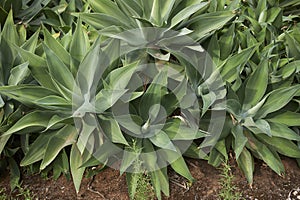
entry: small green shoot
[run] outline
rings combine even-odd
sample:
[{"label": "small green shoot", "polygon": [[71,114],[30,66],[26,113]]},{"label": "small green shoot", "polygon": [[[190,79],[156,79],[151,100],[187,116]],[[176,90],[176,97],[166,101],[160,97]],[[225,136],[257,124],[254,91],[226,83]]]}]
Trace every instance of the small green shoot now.
[{"label": "small green shoot", "polygon": [[244,200],[243,196],[242,198],[242,193],[238,191],[237,187],[233,184],[233,181],[234,177],[231,171],[231,167],[228,163],[228,161],[225,161],[220,169],[221,169],[221,175],[220,184],[222,188],[221,189],[218,195],[220,200]]}]

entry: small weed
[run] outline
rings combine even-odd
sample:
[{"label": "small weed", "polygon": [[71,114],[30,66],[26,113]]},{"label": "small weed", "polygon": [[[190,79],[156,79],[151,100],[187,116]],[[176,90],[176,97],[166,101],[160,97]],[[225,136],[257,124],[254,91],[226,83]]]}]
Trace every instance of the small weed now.
[{"label": "small weed", "polygon": [[231,168],[227,161],[225,162],[224,162],[222,167],[221,170],[222,171],[221,174],[220,184],[222,188],[221,189],[218,195],[221,200],[244,200],[241,193],[237,191],[237,189],[235,185],[233,183],[234,176],[233,175],[231,172]]},{"label": "small weed", "polygon": [[141,173],[140,173],[138,178],[137,189],[135,195],[134,200],[153,200],[155,196],[154,191],[154,190],[151,184],[151,180],[149,176],[149,175]]},{"label": "small weed", "polygon": [[0,189],[0,200],[7,200],[8,198],[6,194],[5,195],[5,191],[2,187],[2,189]]},{"label": "small weed", "polygon": [[20,186],[22,185],[17,185],[18,193],[16,196],[22,197],[22,199],[27,200],[33,200],[34,198],[34,196],[28,188],[24,187]]}]

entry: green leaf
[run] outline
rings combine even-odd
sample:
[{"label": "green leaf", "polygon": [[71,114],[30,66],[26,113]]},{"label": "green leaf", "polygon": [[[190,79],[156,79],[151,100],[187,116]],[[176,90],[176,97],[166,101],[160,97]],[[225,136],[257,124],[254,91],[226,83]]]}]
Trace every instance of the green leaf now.
[{"label": "green leaf", "polygon": [[48,133],[40,134],[30,146],[28,151],[25,155],[20,164],[22,166],[27,166],[32,164],[43,159],[46,150],[45,146],[46,147],[48,143],[52,136],[52,132],[46,132]]},{"label": "green leaf", "polygon": [[[49,31],[45,28],[43,29],[44,37],[44,42],[49,48],[54,53],[51,53],[60,59],[64,64],[64,65],[69,66],[70,64],[71,59],[70,55],[66,50],[58,41],[58,40],[53,37]],[[45,52],[46,54],[47,56],[47,52]],[[48,49],[47,51],[49,51]]]},{"label": "green leaf", "polygon": [[218,12],[207,13],[193,18],[189,21],[186,23],[190,24],[188,26],[193,32],[191,35],[192,38],[197,38],[195,39],[199,40],[203,38],[211,32],[217,30],[221,28],[235,16],[235,14],[231,11],[216,11]]},{"label": "green leaf", "polygon": [[[252,150],[256,152],[260,159],[261,159],[274,171],[279,175],[283,175],[282,174],[284,171],[284,167],[277,153],[270,150],[267,146],[262,143],[249,133],[246,136],[248,137],[249,143],[248,141],[249,146]],[[266,136],[267,138],[267,135]]]},{"label": "green leaf", "polygon": [[[184,8],[174,16],[171,20],[170,27],[168,28],[172,29],[175,26],[177,25],[184,20],[185,20],[202,8],[206,6],[207,6],[208,3],[206,2],[201,2],[201,3],[194,5],[189,6]],[[169,6],[169,8],[173,8],[167,4],[165,4]],[[163,2],[165,2],[164,0]]]},{"label": "green leaf", "polygon": [[14,44],[19,45],[20,45],[20,39],[18,33],[16,29],[16,28],[15,24],[14,26],[13,13],[11,9],[10,11],[7,18],[5,23],[3,27],[3,29],[1,33],[2,38],[4,38],[8,41]]},{"label": "green leaf", "polygon": [[116,3],[110,0],[88,0],[88,2],[91,6],[94,12],[95,11],[97,13],[103,13],[113,17],[117,19],[121,22],[125,24],[128,23],[128,19],[126,15],[125,16],[117,6]]},{"label": "green leaf", "polygon": [[85,167],[81,167],[81,166],[83,162],[82,156],[79,150],[78,149],[76,144],[73,144],[71,149],[70,158],[70,165],[72,177],[73,179],[72,178],[75,188],[76,192],[78,193],[80,188],[81,183],[85,169]]},{"label": "green leaf", "polygon": [[70,53],[73,58],[74,59],[79,63],[82,61],[87,52],[89,48],[89,40],[86,32],[83,28],[83,26],[81,23],[81,21],[80,20],[77,24],[73,37],[73,38],[70,44]]},{"label": "green leaf", "polygon": [[10,171],[10,187],[12,192],[15,188],[15,187],[19,185],[20,177],[20,172],[19,167],[16,161],[12,158],[8,158],[9,167]]},{"label": "green leaf", "polygon": [[160,131],[153,136],[149,138],[150,140],[154,145],[163,149],[167,149],[171,150],[176,151],[176,149],[174,145],[171,141],[167,134],[163,131]]},{"label": "green leaf", "polygon": [[268,135],[268,136],[272,136],[270,127],[269,123],[265,120],[261,119],[257,120],[255,122],[256,127],[262,131],[262,133],[264,133]]},{"label": "green leaf", "polygon": [[123,174],[130,166],[134,165],[134,163],[138,161],[140,153],[140,150],[136,152],[130,147],[125,147],[124,154],[123,152],[122,162],[120,168],[120,174]]},{"label": "green leaf", "polygon": [[223,65],[219,66],[221,73],[222,76],[224,81],[232,82],[238,77],[236,76],[240,76],[240,72],[241,72],[244,66],[250,58],[251,58],[255,51],[257,46],[253,46],[243,50],[237,54],[227,59],[225,63]]},{"label": "green leaf", "polygon": [[247,179],[249,184],[252,185],[253,181],[254,163],[253,157],[252,157],[250,152],[245,148],[243,148],[239,157],[237,160],[237,161],[239,168],[241,168]]},{"label": "green leaf", "polygon": [[264,59],[260,64],[256,70],[254,72],[249,78],[246,85],[245,93],[245,97],[243,105],[243,109],[251,108],[252,107],[258,103],[264,95],[266,91],[268,83],[268,60]]},{"label": "green leaf", "polygon": [[235,138],[234,150],[236,158],[237,159],[238,159],[243,150],[245,146],[248,141],[247,137],[245,137],[243,131],[243,127],[239,125],[235,126],[234,126],[231,131]]},{"label": "green leaf", "polygon": [[296,38],[293,38],[290,34],[286,33],[285,32],[285,37],[287,45],[286,48],[287,48],[287,52],[290,57],[294,57],[297,61],[298,60],[300,59],[300,46],[299,42],[294,39]]},{"label": "green leaf", "polygon": [[171,166],[174,170],[175,171],[179,174],[187,179],[191,182],[193,182],[195,180],[191,174],[182,156],[176,152],[165,150],[164,152],[166,157],[165,159],[169,162]]},{"label": "green leaf", "polygon": [[53,92],[43,87],[37,86],[27,85],[24,85],[20,86],[4,86],[0,87],[0,93],[16,100],[26,105],[35,105],[43,107],[45,107],[48,109],[65,109],[69,111],[72,109],[70,104],[64,99],[58,96]]},{"label": "green leaf", "polygon": [[1,135],[3,136],[12,135],[10,134],[16,133],[20,131],[24,130],[28,128],[34,128],[38,127],[41,130],[47,126],[48,122],[52,116],[52,114],[48,112],[40,111],[34,111],[26,115],[19,120],[10,128],[3,134]]},{"label": "green leaf", "polygon": [[43,45],[44,50],[46,55],[46,59],[47,61],[50,74],[51,77],[64,87],[68,89],[70,92],[73,91],[73,90],[75,86],[75,82],[74,78],[72,74],[69,70],[67,66],[60,60],[59,56],[52,51],[47,45]]},{"label": "green leaf", "polygon": [[28,67],[29,63],[27,62],[24,63],[19,65],[12,68],[10,76],[8,81],[8,85],[17,85],[21,83],[29,76],[30,72]]},{"label": "green leaf", "polygon": [[127,141],[123,135],[123,134],[120,128],[118,123],[117,122],[114,118],[108,117],[100,116],[101,121],[99,122],[101,127],[104,132],[104,133],[113,143],[117,143],[127,145],[129,145]]},{"label": "green leaf", "polygon": [[268,121],[276,123],[284,124],[288,126],[300,126],[300,113],[293,112],[289,111],[287,111],[273,117],[269,119],[265,119]]},{"label": "green leaf", "polygon": [[150,116],[149,117],[149,112],[151,107],[157,104],[160,105],[163,94],[164,95],[163,90],[164,92],[163,88],[167,86],[167,72],[166,70],[162,70],[155,76],[153,81],[152,81],[150,86],[149,86],[144,94],[141,99],[140,106],[139,105],[140,114],[144,120],[147,120]]},{"label": "green leaf", "polygon": [[21,48],[32,53],[34,53],[36,49],[39,37],[40,30],[39,29],[36,31],[35,32],[27,41],[26,40],[24,44],[22,44]]},{"label": "green leaf", "polygon": [[271,132],[272,136],[284,138],[289,140],[293,140],[300,141],[300,136],[292,130],[286,125],[279,123],[277,123],[269,122],[271,130]]},{"label": "green leaf", "polygon": [[281,154],[286,156],[296,158],[300,158],[300,150],[297,145],[293,142],[287,139],[276,137],[268,137],[267,135],[259,134],[257,135],[256,135],[258,139],[262,140],[263,142],[267,144],[273,148]]},{"label": "green leaf", "polygon": [[124,24],[120,21],[118,19],[106,14],[102,13],[80,13],[79,16],[83,21],[91,26],[97,30],[101,30],[108,27],[113,26],[120,26],[122,27],[127,25],[129,24]]},{"label": "green leaf", "polygon": [[269,93],[267,98],[263,106],[257,111],[256,118],[262,118],[266,116],[268,114],[276,111],[280,109],[290,102],[294,96],[298,93],[300,89],[300,85],[296,85],[294,86],[276,89]]},{"label": "green leaf", "polygon": [[77,131],[74,127],[70,125],[66,125],[66,126],[59,130],[52,133],[52,136],[47,144],[44,148],[46,149],[45,152],[40,168],[42,170],[46,168],[56,157],[63,148],[67,146],[75,143],[78,135],[77,132]]}]

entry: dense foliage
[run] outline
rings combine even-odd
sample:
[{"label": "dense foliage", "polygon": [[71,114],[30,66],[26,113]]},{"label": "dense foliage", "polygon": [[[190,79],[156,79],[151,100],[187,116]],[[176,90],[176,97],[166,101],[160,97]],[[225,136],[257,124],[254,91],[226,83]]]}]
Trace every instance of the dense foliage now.
[{"label": "dense foliage", "polygon": [[[161,192],[169,196],[168,165],[192,183],[193,179],[185,162],[184,157],[207,159],[210,164],[218,166],[233,152],[237,162],[250,184],[253,182],[254,158],[262,160],[280,176],[285,172],[280,155],[296,158],[300,165],[300,114],[299,109],[300,97],[300,4],[298,0],[262,0],[258,1],[224,0],[89,0],[85,1],[73,0],[5,0],[0,2],[0,92],[1,96],[0,127],[0,172],[9,167],[11,174],[11,187],[15,188],[20,178],[19,166],[31,172],[48,172],[52,169],[55,180],[62,174],[73,180],[76,190],[79,191],[81,180],[87,168],[94,166],[117,166],[121,173],[126,173],[130,197],[134,197],[139,175],[145,173],[149,176],[157,198],[161,200]],[[199,49],[199,43],[209,54]],[[200,70],[194,67],[200,65]]]}]

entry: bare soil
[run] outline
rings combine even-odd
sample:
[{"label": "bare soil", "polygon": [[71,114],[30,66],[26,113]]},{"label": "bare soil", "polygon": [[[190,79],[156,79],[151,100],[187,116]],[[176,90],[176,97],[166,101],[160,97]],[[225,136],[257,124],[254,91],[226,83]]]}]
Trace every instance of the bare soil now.
[{"label": "bare soil", "polygon": [[[65,177],[61,177],[56,181],[50,178],[46,180],[39,175],[27,176],[23,174],[22,187],[28,188],[34,196],[34,200],[74,200],[78,199],[91,200],[129,200],[127,192],[126,180],[124,175],[120,176],[119,171],[108,168],[97,175],[93,178],[84,178],[79,194],[77,195],[71,181],[67,181]],[[285,177],[281,177],[274,173],[271,169],[261,162],[257,161],[255,167],[254,182],[251,188],[242,173],[237,167],[235,162],[231,161],[232,171],[235,177],[234,183],[245,199],[250,200],[286,200],[291,192],[295,190],[300,190],[300,171],[295,160],[283,157],[283,161],[286,171]],[[209,165],[206,161],[198,160],[188,160],[187,162],[191,172],[196,180],[190,188],[185,184],[186,180],[170,170],[169,174],[170,178],[170,197],[164,197],[164,200],[214,200],[218,199],[218,194],[221,188],[219,183],[221,171]],[[6,195],[15,199],[21,197],[16,197],[19,191],[10,192],[9,185],[9,177],[3,177],[0,182],[0,189],[4,190]]]}]

